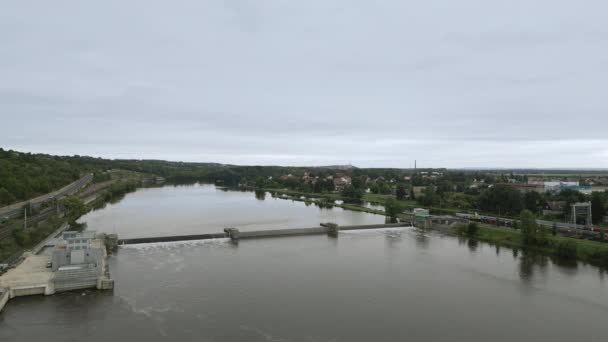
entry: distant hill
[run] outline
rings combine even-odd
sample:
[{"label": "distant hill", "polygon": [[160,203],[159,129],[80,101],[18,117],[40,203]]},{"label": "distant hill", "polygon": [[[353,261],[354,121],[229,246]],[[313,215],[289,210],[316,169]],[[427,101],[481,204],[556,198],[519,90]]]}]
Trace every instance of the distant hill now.
[{"label": "distant hill", "polygon": [[351,164],[346,164],[348,165],[335,165],[323,166],[319,166],[319,168],[325,169],[344,170],[348,170],[359,169]]}]

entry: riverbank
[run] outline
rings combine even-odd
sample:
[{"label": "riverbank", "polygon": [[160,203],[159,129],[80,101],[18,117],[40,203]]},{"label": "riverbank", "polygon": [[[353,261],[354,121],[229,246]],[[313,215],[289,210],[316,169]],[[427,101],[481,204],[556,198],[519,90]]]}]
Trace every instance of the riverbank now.
[{"label": "riverbank", "polygon": [[[467,238],[515,249],[523,249],[541,253],[564,260],[576,260],[604,268],[608,268],[608,243],[567,237],[558,235],[553,236],[548,233],[548,243],[544,246],[524,245],[519,231],[511,228],[502,228],[482,223],[478,223],[479,230],[476,236]],[[349,210],[366,212],[381,215],[386,215],[385,211],[363,207],[362,205],[351,203],[335,203],[343,198],[338,194],[309,194],[297,191],[276,189],[264,189],[276,197],[289,200],[314,203],[321,206],[330,205]],[[389,197],[388,195],[366,194],[363,199],[364,202],[382,204]],[[398,201],[406,208],[416,208],[415,201]],[[453,227],[443,231],[450,234],[459,235]],[[400,215],[399,218],[406,219],[405,215]],[[310,198],[322,198],[319,200],[311,200]],[[442,209],[440,213],[444,214],[446,210]],[[450,214],[453,210],[447,210]],[[327,204],[327,200],[332,201]]]},{"label": "riverbank", "polygon": [[[273,194],[284,194],[290,196],[289,199],[302,200],[297,197],[303,196],[307,198],[321,198],[335,201],[340,200],[345,200],[345,198],[338,193],[310,193],[287,189],[266,188],[260,189],[249,186],[240,186],[239,189],[250,191],[264,191]],[[399,206],[405,210],[412,210],[421,207],[422,205],[413,200],[398,200],[392,195],[381,194],[365,193],[360,201],[363,203],[367,202],[373,204],[384,205],[389,198],[394,199]],[[466,210],[455,208],[450,208],[428,207],[431,213],[436,215],[455,214]],[[366,208],[356,204],[350,203],[350,210],[361,211],[383,215],[385,215],[383,211],[371,209],[371,211],[367,211],[371,208]],[[343,207],[342,205],[334,204],[334,206]]]},{"label": "riverbank", "polygon": [[[49,210],[39,216],[33,216],[28,219],[27,229],[24,229],[25,224],[23,219],[13,219],[5,224],[5,229],[11,233],[3,237],[0,243],[0,261],[7,260],[12,260],[16,261],[22,253],[32,249],[47,238],[62,226],[68,223],[68,218],[65,217],[65,209],[58,209],[46,208]],[[126,176],[115,179],[110,182],[92,184],[74,195],[85,201],[83,214],[103,207],[107,203],[120,200],[126,194],[135,190],[143,185],[141,177],[135,177],[136,174],[130,173]],[[69,228],[73,230],[78,230],[78,226]]]},{"label": "riverbank", "polygon": [[[302,198],[303,194],[298,192],[292,192],[291,194],[284,192],[275,192],[269,191],[274,196],[282,199],[303,202],[307,204],[307,205],[314,204],[320,207],[337,207],[353,211],[363,212],[373,214],[385,216],[385,211],[377,209],[368,208],[358,204],[354,203],[348,203],[344,202],[340,203],[335,202],[343,200],[340,196],[328,194],[325,196],[320,196],[320,199],[312,199],[308,197]],[[276,196],[277,193],[281,196]]]},{"label": "riverbank", "polygon": [[[517,249],[527,250],[541,253],[550,256],[558,258],[563,261],[572,260],[576,260],[596,266],[604,268],[608,268],[608,243],[572,238],[558,235],[553,236],[548,233],[547,240],[547,244],[543,246],[529,245],[523,243],[521,233],[517,230],[506,228],[502,228],[486,224],[478,224],[479,229],[476,236],[466,236],[468,238],[501,246]],[[573,253],[574,258],[563,255],[564,251],[563,246],[570,244],[574,248],[565,253]],[[455,228],[451,228],[448,232],[454,235],[459,235]]]}]

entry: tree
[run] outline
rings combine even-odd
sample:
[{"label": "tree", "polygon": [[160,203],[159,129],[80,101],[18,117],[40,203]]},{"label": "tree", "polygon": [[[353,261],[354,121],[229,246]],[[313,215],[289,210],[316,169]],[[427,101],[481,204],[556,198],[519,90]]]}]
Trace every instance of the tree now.
[{"label": "tree", "polygon": [[61,201],[61,203],[65,208],[66,212],[66,216],[70,224],[70,225],[74,225],[76,220],[81,216],[86,213],[86,207],[84,203],[81,199],[76,196],[68,196]]},{"label": "tree", "polygon": [[519,213],[523,208],[523,201],[522,196],[518,190],[509,185],[503,184],[497,184],[482,192],[478,199],[480,209],[487,212],[498,213],[502,215],[513,215]]},{"label": "tree", "polygon": [[398,184],[396,188],[396,198],[399,200],[404,200],[406,196],[407,192],[406,187],[404,184]]},{"label": "tree", "polygon": [[477,236],[479,229],[478,225],[474,222],[470,222],[467,226],[467,234],[469,237],[473,237]]},{"label": "tree", "polygon": [[7,190],[4,188],[0,188],[0,205],[7,205],[15,201],[15,199],[13,195]]},{"label": "tree", "polygon": [[576,258],[577,254],[577,245],[575,241],[571,240],[564,240],[566,241],[561,241],[557,243],[556,249],[556,253],[559,257],[571,259]]},{"label": "tree", "polygon": [[582,193],[573,189],[564,189],[557,195],[557,199],[567,202],[565,206],[564,204],[563,213],[564,217],[570,217],[571,208],[574,203],[586,201],[586,196]]},{"label": "tree", "polygon": [[30,239],[29,236],[24,230],[20,229],[13,229],[11,232],[12,235],[14,240],[15,240],[18,245],[23,247],[28,245],[30,243]]},{"label": "tree", "polygon": [[603,194],[598,192],[592,193],[591,202],[592,220],[593,224],[597,224],[601,223],[605,214],[606,210]]},{"label": "tree", "polygon": [[534,214],[530,211],[526,209],[521,212],[520,216],[521,228],[521,232],[523,243],[526,244],[532,245],[536,244],[537,226],[538,228],[535,218]]},{"label": "tree", "polygon": [[434,206],[440,203],[441,198],[436,192],[434,188],[435,187],[430,186],[425,189],[423,196],[421,196],[418,200],[419,203],[425,206]]},{"label": "tree", "polygon": [[391,187],[384,181],[379,180],[370,186],[370,191],[375,194],[390,194],[391,192]]},{"label": "tree", "polygon": [[346,185],[348,186],[345,186],[341,193],[341,194],[345,199],[346,202],[352,202],[357,203],[361,202],[362,199],[364,195],[364,190],[360,188],[355,188],[355,187],[351,185]]},{"label": "tree", "polygon": [[257,177],[255,181],[255,188],[258,189],[262,189],[266,187],[266,179],[263,177]]},{"label": "tree", "polygon": [[352,181],[352,186],[355,188],[360,189],[364,188],[365,184],[365,182],[363,178],[361,177],[353,177],[351,183]]},{"label": "tree", "polygon": [[538,213],[540,208],[541,208],[543,203],[543,199],[541,195],[537,192],[533,191],[529,192],[527,192],[524,196],[524,207],[534,213]]},{"label": "tree", "polygon": [[547,232],[545,228],[543,226],[536,224],[536,228],[535,241],[536,244],[542,246],[546,245],[548,241],[547,236]]},{"label": "tree", "polygon": [[384,205],[385,209],[385,215],[392,218],[396,218],[403,210],[403,209],[398,201],[394,198],[391,197],[386,200]]},{"label": "tree", "polygon": [[556,236],[557,232],[557,227],[556,223],[553,223],[552,228],[552,235],[555,236]]}]

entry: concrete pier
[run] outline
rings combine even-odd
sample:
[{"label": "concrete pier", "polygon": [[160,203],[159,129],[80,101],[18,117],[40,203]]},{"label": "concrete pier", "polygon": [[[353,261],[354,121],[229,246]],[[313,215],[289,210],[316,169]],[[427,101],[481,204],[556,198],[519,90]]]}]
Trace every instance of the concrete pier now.
[{"label": "concrete pier", "polygon": [[0,313],[8,301],[9,299],[9,293],[8,289],[2,288],[0,288]]},{"label": "concrete pier", "polygon": [[240,231],[236,228],[226,228],[225,227],[224,232],[233,242],[238,242],[238,241],[240,237]]},{"label": "concrete pier", "polygon": [[337,224],[333,223],[328,223],[324,225],[327,228],[327,232],[329,236],[333,237],[337,237],[339,232],[340,228]]}]

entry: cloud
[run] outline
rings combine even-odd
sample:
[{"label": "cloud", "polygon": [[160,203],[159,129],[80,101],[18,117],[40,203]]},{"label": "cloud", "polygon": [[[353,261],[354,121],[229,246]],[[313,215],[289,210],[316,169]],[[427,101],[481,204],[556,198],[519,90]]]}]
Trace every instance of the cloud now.
[{"label": "cloud", "polygon": [[26,0],[5,5],[0,15],[0,146],[39,152],[251,164],[331,164],[351,162],[363,166],[408,167],[414,159],[435,167],[608,167],[605,127],[608,107],[605,95],[608,26],[603,17],[608,5],[598,0],[576,5],[570,1],[494,1],[466,0],[457,2],[365,1],[182,1],[170,4],[163,1],[107,1],[98,3],[59,1],[30,4]]}]

